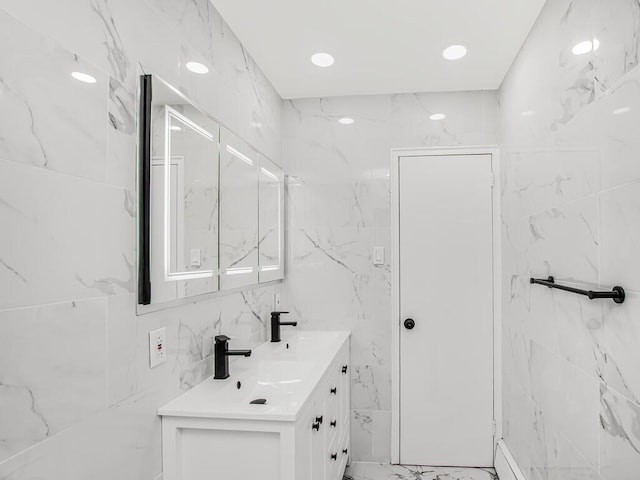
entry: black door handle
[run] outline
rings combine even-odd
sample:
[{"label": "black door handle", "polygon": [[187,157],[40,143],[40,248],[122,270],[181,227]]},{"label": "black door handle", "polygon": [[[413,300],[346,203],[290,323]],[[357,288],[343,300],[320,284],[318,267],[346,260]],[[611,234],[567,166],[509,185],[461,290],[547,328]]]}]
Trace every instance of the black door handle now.
[{"label": "black door handle", "polygon": [[404,321],[404,327],[409,330],[413,329],[415,326],[415,322],[413,319],[409,318]]}]

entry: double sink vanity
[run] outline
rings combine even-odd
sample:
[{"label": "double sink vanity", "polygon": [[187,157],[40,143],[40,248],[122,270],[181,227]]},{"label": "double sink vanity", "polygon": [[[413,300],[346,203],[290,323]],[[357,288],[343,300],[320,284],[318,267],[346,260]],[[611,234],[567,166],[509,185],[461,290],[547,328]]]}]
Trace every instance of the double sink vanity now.
[{"label": "double sink vanity", "polygon": [[349,457],[350,439],[350,395],[349,332],[298,331],[285,333],[280,343],[267,342],[254,349],[250,356],[232,361],[227,379],[210,378],[159,409],[162,420],[163,466],[165,480],[199,480],[205,478],[219,478],[227,480],[341,480]]}]

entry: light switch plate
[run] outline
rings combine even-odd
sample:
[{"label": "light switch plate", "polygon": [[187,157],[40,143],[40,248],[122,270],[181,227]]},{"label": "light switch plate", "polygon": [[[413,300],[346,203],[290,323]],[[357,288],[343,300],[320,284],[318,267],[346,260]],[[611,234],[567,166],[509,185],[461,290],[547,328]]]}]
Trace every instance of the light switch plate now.
[{"label": "light switch plate", "polygon": [[202,263],[201,250],[197,248],[195,248],[190,250],[190,266],[193,267],[201,267]]},{"label": "light switch plate", "polygon": [[165,326],[156,330],[150,331],[149,336],[149,357],[150,367],[152,368],[166,361],[166,331]]},{"label": "light switch plate", "polygon": [[373,259],[373,264],[377,266],[384,265],[385,261],[385,251],[384,247],[379,246],[377,247],[373,247],[372,257]]},{"label": "light switch plate", "polygon": [[273,310],[277,312],[280,308],[281,301],[280,294],[281,293],[275,293],[274,296]]}]

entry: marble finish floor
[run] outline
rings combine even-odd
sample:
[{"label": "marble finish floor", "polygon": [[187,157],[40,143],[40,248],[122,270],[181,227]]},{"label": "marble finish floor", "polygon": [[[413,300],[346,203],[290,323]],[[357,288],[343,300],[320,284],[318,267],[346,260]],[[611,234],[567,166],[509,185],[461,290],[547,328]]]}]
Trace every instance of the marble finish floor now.
[{"label": "marble finish floor", "polygon": [[347,469],[343,480],[499,480],[494,469],[488,468],[431,467],[423,466],[408,466],[368,463],[352,463]]}]

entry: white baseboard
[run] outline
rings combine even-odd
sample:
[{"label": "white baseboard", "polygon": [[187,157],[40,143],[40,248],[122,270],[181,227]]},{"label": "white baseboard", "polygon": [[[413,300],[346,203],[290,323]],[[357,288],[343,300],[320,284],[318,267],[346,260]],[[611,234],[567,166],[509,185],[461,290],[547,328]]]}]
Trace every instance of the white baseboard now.
[{"label": "white baseboard", "polygon": [[499,439],[496,451],[495,464],[496,472],[500,480],[526,480],[526,478],[518,466],[513,456],[504,441]]}]

